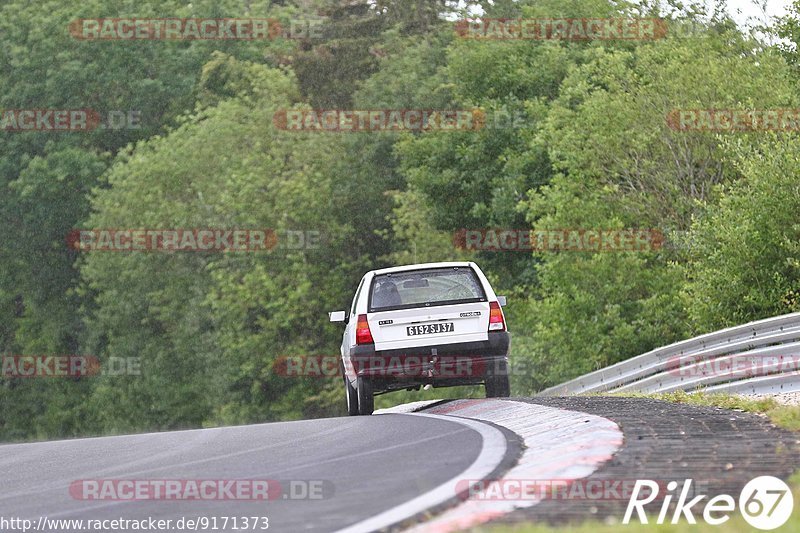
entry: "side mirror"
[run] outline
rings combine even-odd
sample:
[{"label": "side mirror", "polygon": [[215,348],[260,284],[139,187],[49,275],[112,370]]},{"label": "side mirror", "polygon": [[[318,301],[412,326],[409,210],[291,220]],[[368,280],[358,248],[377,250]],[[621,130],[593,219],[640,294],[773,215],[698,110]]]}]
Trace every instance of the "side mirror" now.
[{"label": "side mirror", "polygon": [[346,312],[344,311],[336,311],[332,312],[329,312],[329,318],[330,322],[345,322],[346,320]]},{"label": "side mirror", "polygon": [[507,305],[507,301],[506,296],[497,296],[497,300],[499,305],[502,307],[506,306]]}]

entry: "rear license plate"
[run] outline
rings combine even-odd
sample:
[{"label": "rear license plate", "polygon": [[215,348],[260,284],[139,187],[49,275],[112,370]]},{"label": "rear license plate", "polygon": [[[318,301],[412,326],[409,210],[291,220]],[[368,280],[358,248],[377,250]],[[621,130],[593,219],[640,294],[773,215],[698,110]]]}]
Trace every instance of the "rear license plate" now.
[{"label": "rear license plate", "polygon": [[441,333],[450,332],[454,332],[454,324],[451,322],[439,322],[439,323],[419,325],[411,326],[407,327],[407,335],[410,336]]}]

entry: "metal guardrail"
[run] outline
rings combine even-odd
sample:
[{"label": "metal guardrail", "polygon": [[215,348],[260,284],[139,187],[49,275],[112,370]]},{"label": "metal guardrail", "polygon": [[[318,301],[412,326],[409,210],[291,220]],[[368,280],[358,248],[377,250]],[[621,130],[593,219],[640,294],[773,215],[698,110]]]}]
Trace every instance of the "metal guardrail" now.
[{"label": "metal guardrail", "polygon": [[540,396],[550,396],[608,392],[670,392],[678,390],[690,391],[702,389],[711,392],[730,392],[755,394],[800,391],[800,373],[797,366],[800,361],[800,313],[793,313],[729,328],[672,344],[595,371],[540,392]]}]

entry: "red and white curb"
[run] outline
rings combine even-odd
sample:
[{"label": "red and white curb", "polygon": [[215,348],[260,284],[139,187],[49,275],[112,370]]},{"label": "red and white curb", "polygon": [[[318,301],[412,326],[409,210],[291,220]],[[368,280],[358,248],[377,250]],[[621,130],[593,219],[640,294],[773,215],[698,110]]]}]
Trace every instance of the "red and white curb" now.
[{"label": "red and white curb", "polygon": [[[520,402],[495,400],[459,400],[428,409],[425,413],[492,422],[510,430],[522,438],[526,447],[518,463],[498,481],[487,485],[484,493],[504,493],[499,485],[516,484],[523,485],[531,480],[558,480],[567,483],[589,476],[614,455],[623,443],[623,433],[613,421],[589,414]],[[416,533],[444,533],[473,527],[504,515],[517,509],[534,506],[541,501],[528,496],[515,500],[481,499],[480,494],[432,519],[407,530]],[[463,475],[461,479],[473,479]]]}]

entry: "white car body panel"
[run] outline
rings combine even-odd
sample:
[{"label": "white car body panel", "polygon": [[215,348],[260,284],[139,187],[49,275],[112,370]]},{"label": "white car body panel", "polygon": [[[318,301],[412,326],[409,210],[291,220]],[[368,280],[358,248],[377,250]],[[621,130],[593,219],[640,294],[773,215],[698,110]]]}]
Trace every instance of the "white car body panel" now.
[{"label": "white car body panel", "polygon": [[[488,301],[432,307],[422,312],[419,308],[368,313],[368,319],[375,344],[375,350],[397,349],[421,345],[450,344],[461,342],[483,341],[488,339],[489,307]],[[407,327],[414,325],[435,324],[441,321],[453,322],[454,332],[434,333],[427,333],[411,336],[407,335]],[[479,315],[466,317],[461,315],[479,313]],[[390,319],[392,324],[380,324]]]},{"label": "white car body panel", "polygon": [[[489,301],[496,301],[497,297],[487,279],[478,266],[472,262],[441,262],[401,266],[367,272],[362,279],[343,337],[341,349],[342,355],[347,357],[350,349],[356,345],[355,332],[358,315],[366,314],[375,345],[375,351],[408,348],[419,346],[444,345],[487,340],[489,319]],[[486,301],[408,309],[369,311],[369,296],[372,289],[372,281],[376,275],[437,268],[455,268],[471,268],[475,273],[486,295]],[[432,333],[409,336],[406,328],[411,325],[430,324],[445,320],[454,324],[454,331],[445,333]],[[479,316],[461,316],[462,313],[480,313]],[[380,322],[392,320],[392,324],[380,324]]]}]

